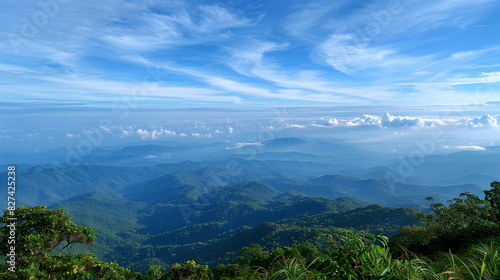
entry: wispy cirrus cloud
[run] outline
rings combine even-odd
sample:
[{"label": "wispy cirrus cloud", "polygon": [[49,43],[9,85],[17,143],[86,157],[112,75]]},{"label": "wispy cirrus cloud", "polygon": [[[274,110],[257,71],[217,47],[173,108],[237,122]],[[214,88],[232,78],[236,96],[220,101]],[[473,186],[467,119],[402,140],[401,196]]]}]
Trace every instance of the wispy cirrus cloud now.
[{"label": "wispy cirrus cloud", "polygon": [[369,100],[379,100],[388,98],[394,95],[390,91],[389,87],[360,87],[347,83],[343,82],[339,79],[332,80],[325,77],[324,72],[311,70],[299,70],[294,71],[286,70],[279,63],[266,60],[266,54],[273,52],[286,51],[288,44],[279,45],[271,42],[254,41],[249,46],[231,49],[232,59],[228,60],[227,64],[234,70],[239,73],[246,76],[259,79],[270,82],[279,87],[299,91],[301,90],[315,92],[320,92],[323,94],[317,96],[322,98],[326,101],[332,100],[341,101],[340,97],[346,100],[362,102],[364,99]]},{"label": "wispy cirrus cloud", "polygon": [[330,28],[328,23],[332,22],[332,16],[342,12],[342,7],[348,3],[348,1],[315,1],[308,3],[301,3],[292,7],[293,10],[287,15],[283,23],[283,29],[289,34],[294,37],[304,40],[309,43],[314,42],[318,39],[322,38],[324,30],[320,30],[323,28]]},{"label": "wispy cirrus cloud", "polygon": [[[231,79],[220,77],[220,75],[212,74],[194,69],[163,64],[159,64],[155,66],[168,71],[184,75],[188,75],[197,79],[216,89],[226,92],[243,96],[248,96],[268,99],[289,100],[321,101],[324,102],[346,102],[342,97],[308,91],[307,88],[292,89],[286,88],[266,87],[249,83],[241,82]],[[151,65],[152,63],[142,58],[133,58],[133,60],[144,64],[145,65]]]},{"label": "wispy cirrus cloud", "polygon": [[[500,5],[494,0],[465,1],[461,0],[417,1],[366,1],[362,3],[347,1],[263,2],[258,5],[234,5],[206,0],[194,2],[181,0],[165,1],[154,0],[142,1],[84,1],[61,4],[47,16],[47,23],[35,25],[32,17],[36,11],[44,12],[35,0],[23,2],[9,2],[4,4],[5,15],[0,21],[0,33],[8,38],[22,38],[15,53],[9,40],[0,41],[0,74],[9,77],[0,82],[7,95],[9,101],[35,100],[57,102],[72,101],[113,103],[136,87],[146,88],[147,93],[136,104],[178,104],[195,106],[220,104],[261,105],[273,104],[294,105],[353,104],[457,104],[476,94],[470,85],[498,83],[500,70],[497,59],[500,49],[492,34],[500,27],[500,22],[494,16]],[[149,75],[147,67],[160,67],[165,73],[144,83],[144,76]],[[496,87],[491,87],[491,94],[477,101],[481,103],[498,100]],[[33,35],[26,37],[22,31],[33,30]],[[274,6],[281,5],[278,12]]]},{"label": "wispy cirrus cloud", "polygon": [[346,74],[351,74],[357,70],[374,69],[389,69],[393,71],[398,69],[412,67],[422,62],[422,58],[412,57],[406,57],[398,53],[397,51],[390,48],[374,47],[357,44],[351,34],[334,34],[327,40],[317,47],[316,54],[335,69]]},{"label": "wispy cirrus cloud", "polygon": [[197,8],[191,9],[185,5],[179,5],[173,9],[170,13],[160,13],[154,8],[136,20],[138,20],[142,30],[146,31],[144,35],[130,35],[129,33],[136,34],[136,32],[122,32],[125,34],[115,35],[105,35],[102,40],[119,48],[142,51],[150,51],[165,48],[193,45],[222,39],[217,33],[228,29],[235,28],[248,27],[254,24],[254,20],[239,16],[232,13],[223,7],[216,5],[204,5]]},{"label": "wispy cirrus cloud", "polygon": [[28,68],[15,65],[7,64],[0,64],[0,71],[14,73],[27,73],[34,72],[34,70]]}]

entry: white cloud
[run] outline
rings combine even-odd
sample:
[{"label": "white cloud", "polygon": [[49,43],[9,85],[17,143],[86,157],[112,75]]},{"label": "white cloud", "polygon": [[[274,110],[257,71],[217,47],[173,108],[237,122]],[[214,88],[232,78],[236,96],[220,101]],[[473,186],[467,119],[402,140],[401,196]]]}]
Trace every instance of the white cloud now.
[{"label": "white cloud", "polygon": [[306,126],[305,125],[297,124],[287,124],[286,123],[285,128],[306,128]]},{"label": "white cloud", "polygon": [[324,117],[319,120],[315,120],[312,124],[314,126],[322,126],[326,127],[330,126],[351,127],[359,127],[363,126],[370,127],[421,127],[425,125],[425,120],[421,118],[415,117],[404,117],[400,116],[396,117],[388,113],[386,113],[383,117],[375,116],[377,115],[364,114],[363,117],[339,118],[330,118]]},{"label": "white cloud", "polygon": [[322,117],[318,120],[314,120],[312,124],[312,126],[321,127],[338,126],[339,124],[339,120],[338,122],[337,118]]},{"label": "white cloud", "polygon": [[126,138],[130,136],[131,136],[131,132],[126,130],[122,130],[121,133],[120,138]]},{"label": "white cloud", "polygon": [[369,115],[365,114],[363,119],[363,123],[366,125],[375,126],[380,126],[382,121],[382,119],[380,117],[372,115]]},{"label": "white cloud", "polygon": [[192,136],[198,138],[211,138],[213,137],[211,133],[206,134],[196,133],[191,133]]},{"label": "white cloud", "polygon": [[453,147],[446,146],[442,146],[443,148],[448,149],[454,150],[467,151],[486,151],[486,148],[479,146],[470,145],[468,146],[451,146]]},{"label": "white cloud", "polygon": [[396,117],[388,113],[387,113],[383,116],[382,121],[382,125],[390,127],[422,127],[425,125],[425,121],[421,118],[415,117],[404,117],[400,116]]},{"label": "white cloud", "polygon": [[37,132],[35,133],[25,133],[24,136],[29,137],[35,137],[40,135],[41,134]]},{"label": "white cloud", "polygon": [[394,116],[387,112],[381,116],[367,114],[363,114],[362,117],[331,117],[309,118],[303,123],[298,124],[303,125],[317,127],[383,127],[404,128],[445,127],[483,127],[494,128],[498,127],[500,116],[496,118],[487,114],[481,117],[474,118],[464,117],[436,116]]},{"label": "white cloud", "polygon": [[498,127],[498,120],[492,116],[488,114],[484,114],[481,118],[475,118],[469,121],[468,124],[471,127],[477,128],[486,127]]},{"label": "white cloud", "polygon": [[146,140],[148,139],[153,140],[157,140],[163,138],[163,137],[174,136],[176,135],[176,132],[170,131],[162,128],[160,129],[155,129],[151,131],[149,131],[145,129],[139,129],[135,132],[143,139]]},{"label": "white cloud", "polygon": [[106,133],[110,133],[111,131],[111,129],[105,126],[102,126],[101,124],[100,129]]},{"label": "white cloud", "polygon": [[77,136],[75,135],[70,133],[66,133],[66,137],[69,138],[74,138]]},{"label": "white cloud", "polygon": [[232,147],[226,147],[227,150],[236,149],[240,149],[247,146],[262,146],[263,144],[259,141],[255,142],[240,143],[236,143],[236,145]]}]

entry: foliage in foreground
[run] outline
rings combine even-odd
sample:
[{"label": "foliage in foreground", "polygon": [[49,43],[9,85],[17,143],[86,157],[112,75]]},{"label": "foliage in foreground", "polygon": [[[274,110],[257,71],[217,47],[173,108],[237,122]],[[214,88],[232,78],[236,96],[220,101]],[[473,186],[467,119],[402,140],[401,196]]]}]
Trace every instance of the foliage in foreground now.
[{"label": "foliage in foreground", "polygon": [[[2,262],[0,266],[0,279],[124,279],[143,279],[143,275],[124,268],[115,263],[108,263],[98,260],[93,254],[87,253],[71,255],[62,254],[63,249],[76,243],[92,245],[96,238],[92,234],[91,228],[73,224],[70,217],[62,210],[50,210],[43,206],[35,207],[20,207],[13,211],[4,210],[4,214],[0,219],[0,253],[3,257],[14,250],[16,259],[11,263]],[[8,219],[15,219],[15,243],[9,242],[10,229],[7,225],[14,221]],[[62,247],[55,253],[55,247]],[[15,246],[15,250],[10,249]],[[14,268],[9,270],[9,266]]]},{"label": "foliage in foreground", "polygon": [[[219,265],[212,270],[205,265],[197,264],[193,261],[174,265],[169,273],[164,273],[157,267],[151,267],[146,275],[133,272],[114,263],[101,262],[93,254],[64,255],[53,250],[60,244],[84,243],[91,244],[95,239],[90,228],[72,224],[69,216],[61,210],[49,210],[42,206],[18,208],[11,217],[7,210],[1,219],[0,238],[2,255],[6,255],[9,231],[7,217],[17,218],[16,233],[18,238],[15,263],[16,274],[7,271],[8,264],[0,265],[0,279],[7,279],[201,279],[207,280],[216,279],[419,279],[500,279],[500,182],[493,182],[483,201],[466,192],[446,205],[429,200],[433,213],[429,215],[421,214],[419,218],[424,222],[424,226],[405,227],[390,243],[386,237],[344,229],[320,237],[315,243],[307,242],[267,251],[258,245],[241,249],[230,264]],[[394,250],[390,250],[389,243]]]},{"label": "foliage in foreground", "polygon": [[393,237],[392,243],[405,248],[410,248],[413,252],[430,255],[439,252],[451,250],[455,252],[460,250],[462,246],[470,244],[482,239],[500,235],[500,182],[491,182],[491,189],[485,192],[485,199],[481,200],[475,195],[468,193],[462,193],[459,197],[449,201],[450,205],[446,206],[442,203],[436,202],[431,197],[427,198],[433,214],[426,214],[420,213],[417,217],[426,225],[422,226],[407,226],[403,227],[399,234]]},{"label": "foliage in foreground", "polygon": [[245,248],[244,250],[252,249],[253,255],[249,256],[245,264],[240,264],[241,259],[227,265],[219,265],[214,270],[215,279],[373,279],[491,279],[500,279],[500,246],[498,242],[491,240],[483,240],[485,243],[478,244],[459,254],[447,253],[442,252],[432,257],[418,256],[407,251],[405,255],[396,256],[390,253],[387,243],[387,239],[381,236],[375,236],[368,233],[357,233],[347,230],[342,230],[338,236],[324,236],[326,248],[317,254],[316,258],[310,261],[299,254],[291,253],[298,248],[288,248],[284,254],[276,256],[270,263],[264,266],[250,266],[250,264],[272,256],[276,251],[262,251],[259,247]]}]

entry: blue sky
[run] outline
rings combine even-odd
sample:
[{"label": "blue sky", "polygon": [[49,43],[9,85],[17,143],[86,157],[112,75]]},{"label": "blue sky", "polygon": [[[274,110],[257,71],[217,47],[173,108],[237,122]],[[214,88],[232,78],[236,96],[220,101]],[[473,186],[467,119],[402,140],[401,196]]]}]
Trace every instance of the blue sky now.
[{"label": "blue sky", "polygon": [[107,107],[113,104],[132,104],[136,107],[270,106],[435,105],[453,104],[460,105],[500,101],[500,18],[500,2],[488,0],[467,1],[461,0],[414,1],[253,1],[235,0],[213,1],[116,1],[97,1],[44,0],[40,1],[3,1],[0,19],[0,69],[1,102],[43,102]]},{"label": "blue sky", "polygon": [[254,143],[262,135],[333,138],[383,151],[413,151],[416,139],[428,139],[433,131],[446,133],[448,141],[439,144],[443,152],[459,150],[485,150],[487,146],[497,145],[500,126],[500,2],[491,0],[379,1],[255,1],[233,0],[209,1],[123,1],[28,0],[2,2],[0,24],[0,151],[38,151],[61,146],[76,146],[87,141],[90,135],[103,138],[97,146],[161,140],[188,141],[227,141],[233,143]]}]

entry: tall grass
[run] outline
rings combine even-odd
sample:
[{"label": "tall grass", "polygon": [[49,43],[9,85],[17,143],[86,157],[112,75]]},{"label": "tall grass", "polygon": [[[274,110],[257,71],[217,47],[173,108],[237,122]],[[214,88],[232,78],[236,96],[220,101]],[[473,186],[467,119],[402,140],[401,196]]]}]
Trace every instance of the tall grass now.
[{"label": "tall grass", "polygon": [[303,261],[296,258],[286,258],[282,256],[277,257],[270,267],[261,274],[262,279],[276,280],[293,279],[299,280],[320,279],[392,279],[396,280],[405,279],[417,280],[421,279],[444,280],[464,279],[479,280],[489,280],[500,279],[500,246],[495,242],[476,245],[460,254],[454,254],[450,252],[438,254],[432,258],[421,257],[404,250],[403,254],[396,258],[389,252],[385,238],[372,236],[368,234],[356,234],[352,232],[346,232],[340,237],[329,237],[330,244],[324,254],[307,265]]}]

